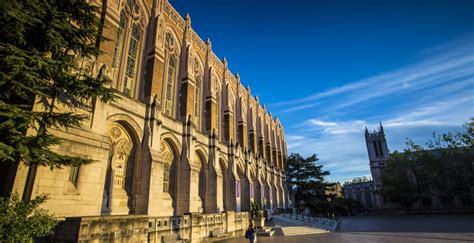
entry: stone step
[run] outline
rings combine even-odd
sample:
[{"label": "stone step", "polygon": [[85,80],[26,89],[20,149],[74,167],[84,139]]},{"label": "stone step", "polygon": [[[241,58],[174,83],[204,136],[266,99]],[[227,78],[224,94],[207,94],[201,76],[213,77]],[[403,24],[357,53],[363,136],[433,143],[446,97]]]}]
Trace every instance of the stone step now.
[{"label": "stone step", "polygon": [[271,230],[267,231],[257,232],[257,236],[269,237],[274,235],[273,234],[276,232],[270,229]]}]

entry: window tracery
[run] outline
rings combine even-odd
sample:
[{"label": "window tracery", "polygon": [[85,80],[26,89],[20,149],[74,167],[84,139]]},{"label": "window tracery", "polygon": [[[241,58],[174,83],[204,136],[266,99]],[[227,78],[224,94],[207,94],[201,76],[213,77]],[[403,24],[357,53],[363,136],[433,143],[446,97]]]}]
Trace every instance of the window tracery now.
[{"label": "window tracery", "polygon": [[116,41],[114,49],[114,53],[112,63],[114,87],[122,92],[126,95],[132,97],[136,97],[136,83],[139,76],[137,71],[139,66],[140,54],[142,50],[142,44],[143,26],[140,11],[140,7],[132,0],[127,0],[125,5],[121,11],[116,37]]},{"label": "window tracery", "polygon": [[201,100],[201,94],[202,78],[202,74],[199,62],[197,58],[195,58],[194,61],[194,66],[195,86],[194,103],[194,107],[195,115],[194,113],[195,120],[195,124],[199,131],[200,122],[200,118]]},{"label": "window tracery", "polygon": [[176,81],[177,61],[176,52],[175,54],[176,47],[174,39],[168,31],[165,36],[165,45],[167,53],[168,59],[167,65],[166,84],[164,111],[167,116],[172,116],[173,114],[174,86]]}]

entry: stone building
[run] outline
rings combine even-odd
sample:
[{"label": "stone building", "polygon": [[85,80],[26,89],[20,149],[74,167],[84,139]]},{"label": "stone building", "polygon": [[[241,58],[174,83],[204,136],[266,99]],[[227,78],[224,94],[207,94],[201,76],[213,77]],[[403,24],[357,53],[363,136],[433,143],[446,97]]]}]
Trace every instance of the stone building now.
[{"label": "stone building", "polygon": [[[248,224],[248,212],[253,201],[268,209],[290,207],[286,182],[287,150],[283,128],[279,120],[273,117],[251,92],[249,87],[244,87],[238,74],[233,74],[228,68],[226,59],[220,59],[213,53],[210,39],[203,41],[192,28],[189,14],[184,18],[165,0],[108,0],[104,32],[104,36],[110,40],[102,43],[101,50],[105,53],[96,60],[84,60],[85,70],[109,78],[111,87],[117,91],[119,98],[116,102],[106,103],[94,101],[94,109],[82,111],[90,117],[82,126],[74,129],[49,131],[63,140],[57,151],[96,160],[93,164],[78,167],[55,169],[39,167],[33,189],[33,197],[45,192],[50,198],[43,206],[56,216],[66,218],[56,237],[86,240],[103,240],[118,239],[136,242],[144,240],[159,241],[164,237],[186,239],[198,241],[216,231],[229,234],[240,234]],[[14,179],[13,190],[21,193],[25,185],[28,168],[20,165]],[[101,5],[103,1],[93,0],[91,4]]]},{"label": "stone building", "polygon": [[[378,131],[370,132],[366,128],[365,133],[365,137],[370,165],[373,181],[367,183],[367,185],[363,184],[354,184],[349,187],[345,186],[346,195],[364,191],[364,194],[369,194],[373,202],[373,208],[387,210],[391,210],[399,208],[398,206],[384,201],[382,196],[378,192],[383,186],[381,176],[390,158],[387,142],[382,124],[380,124]],[[464,195],[453,199],[456,208],[450,208],[452,205],[444,205],[439,195],[438,189],[430,186],[428,182],[429,178],[426,166],[423,161],[415,161],[412,169],[407,172],[410,180],[417,187],[420,200],[413,204],[412,208],[420,212],[442,211],[465,212],[472,212],[474,208],[474,193],[467,193]],[[442,150],[430,150],[429,153],[436,157]],[[368,201],[369,197],[365,200]],[[352,198],[357,200],[357,198]]]},{"label": "stone building", "polygon": [[374,209],[378,208],[378,206],[376,200],[376,195],[374,187],[374,182],[372,181],[369,181],[365,182],[353,183],[345,184],[343,188],[344,194],[344,198],[348,199],[352,199],[361,203],[362,206],[366,209]]},{"label": "stone building", "polygon": [[341,184],[338,182],[334,182],[336,183],[328,183],[326,186],[325,191],[325,195],[331,198],[339,198],[343,197],[343,193]]},{"label": "stone building", "polygon": [[383,199],[380,194],[376,193],[382,187],[381,174],[386,164],[386,161],[389,160],[390,156],[386,139],[383,127],[380,122],[379,131],[369,132],[366,126],[365,131],[365,139],[368,153],[369,161],[370,168],[373,181],[373,188],[374,192],[371,193],[375,195],[374,202],[374,208],[384,208],[384,203]]}]

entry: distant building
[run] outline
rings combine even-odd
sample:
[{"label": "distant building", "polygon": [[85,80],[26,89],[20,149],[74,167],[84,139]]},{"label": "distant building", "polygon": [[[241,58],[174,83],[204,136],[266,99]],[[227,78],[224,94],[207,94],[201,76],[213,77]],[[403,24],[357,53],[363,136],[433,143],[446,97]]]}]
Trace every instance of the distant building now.
[{"label": "distant building", "polygon": [[[382,186],[381,176],[383,169],[390,157],[390,156],[382,124],[380,122],[379,131],[369,132],[366,126],[365,131],[365,139],[368,153],[369,161],[370,168],[373,180],[373,190],[376,191],[380,190]],[[376,208],[384,208],[383,198],[379,194],[375,193],[375,198],[374,203]]]},{"label": "distant building", "polygon": [[348,199],[352,199],[359,202],[363,205],[364,208],[370,209],[374,209],[378,207],[376,203],[376,195],[374,187],[374,182],[372,181],[368,181],[366,182],[365,182],[345,184],[343,188],[344,190],[344,198]]},{"label": "distant building", "polygon": [[342,187],[340,183],[338,182],[334,183],[329,183],[326,185],[325,194],[327,196],[333,198],[339,198],[343,197]]},{"label": "distant building", "polygon": [[[369,132],[367,128],[365,130],[365,138],[369,160],[370,169],[373,181],[354,183],[344,185],[344,197],[356,200],[362,203],[365,208],[382,209],[389,209],[395,206],[392,204],[384,203],[383,197],[376,191],[380,191],[383,186],[381,177],[386,166],[387,162],[390,158],[387,142],[382,124],[380,124],[378,131]],[[435,188],[430,188],[426,172],[426,165],[420,161],[417,161],[413,169],[409,174],[413,183],[417,185],[420,194],[421,200],[414,204],[412,208],[424,211],[429,210],[443,210],[443,201],[436,195],[438,194]],[[470,194],[454,199],[457,209],[454,210],[473,210],[474,193]],[[442,150],[433,150],[429,152],[435,155]]]}]

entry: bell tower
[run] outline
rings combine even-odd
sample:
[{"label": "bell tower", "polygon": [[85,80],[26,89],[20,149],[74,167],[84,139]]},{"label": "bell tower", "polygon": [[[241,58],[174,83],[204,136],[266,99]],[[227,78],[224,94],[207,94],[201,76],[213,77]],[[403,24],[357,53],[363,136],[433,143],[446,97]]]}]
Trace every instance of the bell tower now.
[{"label": "bell tower", "polygon": [[[376,191],[380,189],[382,185],[381,177],[381,173],[386,164],[386,162],[390,157],[388,148],[382,124],[380,122],[379,131],[368,132],[367,126],[365,130],[365,137],[368,154],[370,167],[374,185],[374,188]],[[383,201],[380,195],[376,195],[376,204],[379,208],[383,207]]]}]

